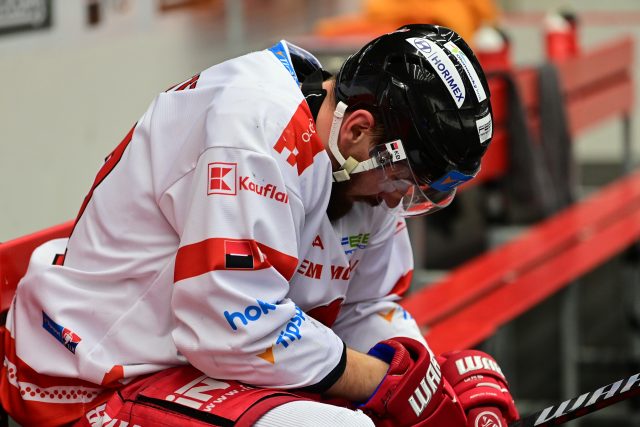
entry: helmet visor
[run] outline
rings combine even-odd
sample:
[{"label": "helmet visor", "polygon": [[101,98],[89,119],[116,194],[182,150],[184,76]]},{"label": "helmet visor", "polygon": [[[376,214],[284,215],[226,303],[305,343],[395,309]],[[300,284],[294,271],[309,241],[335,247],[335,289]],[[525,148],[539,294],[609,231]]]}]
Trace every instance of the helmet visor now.
[{"label": "helmet visor", "polygon": [[431,183],[426,183],[418,178],[414,173],[407,158],[401,140],[396,140],[391,142],[375,146],[370,153],[380,172],[379,183],[380,194],[379,198],[388,209],[397,216],[406,217],[418,216],[433,213],[449,205],[454,199],[458,185],[470,179],[476,174],[466,175],[456,171],[450,171],[438,180]]}]

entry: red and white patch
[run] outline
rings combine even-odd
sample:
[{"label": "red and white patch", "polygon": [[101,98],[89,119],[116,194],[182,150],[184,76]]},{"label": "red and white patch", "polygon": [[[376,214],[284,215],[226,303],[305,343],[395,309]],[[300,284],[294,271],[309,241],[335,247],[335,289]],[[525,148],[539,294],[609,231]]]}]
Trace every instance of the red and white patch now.
[{"label": "red and white patch", "polygon": [[479,413],[475,420],[474,427],[502,427],[502,423],[495,413],[488,411]]},{"label": "red and white patch", "polygon": [[273,147],[275,151],[286,157],[287,162],[293,167],[297,168],[298,175],[301,175],[313,162],[315,155],[323,151],[324,147],[316,133],[315,124],[306,101],[303,100]]},{"label": "red and white patch", "polygon": [[213,162],[208,165],[207,195],[219,194],[226,195],[236,195],[237,193],[236,183],[237,171],[237,163]]}]

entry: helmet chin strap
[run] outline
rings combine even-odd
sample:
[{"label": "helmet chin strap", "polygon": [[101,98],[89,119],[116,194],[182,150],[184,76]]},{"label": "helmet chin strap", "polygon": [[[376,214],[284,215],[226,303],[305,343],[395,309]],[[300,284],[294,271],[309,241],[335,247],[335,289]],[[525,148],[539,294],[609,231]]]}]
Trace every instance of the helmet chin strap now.
[{"label": "helmet chin strap", "polygon": [[350,175],[373,169],[380,166],[374,157],[360,162],[350,156],[346,160],[338,148],[338,138],[340,129],[347,106],[346,104],[341,101],[339,101],[333,114],[333,119],[330,131],[328,144],[330,151],[340,166],[338,170],[333,172],[333,182],[341,182],[350,180]]}]

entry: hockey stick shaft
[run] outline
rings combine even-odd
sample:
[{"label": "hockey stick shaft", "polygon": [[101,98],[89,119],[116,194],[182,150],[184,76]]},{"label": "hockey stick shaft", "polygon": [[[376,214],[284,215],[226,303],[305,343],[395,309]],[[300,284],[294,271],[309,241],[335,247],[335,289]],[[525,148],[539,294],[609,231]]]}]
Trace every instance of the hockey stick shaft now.
[{"label": "hockey stick shaft", "polygon": [[625,379],[620,380],[591,392],[586,393],[572,399],[563,402],[558,405],[551,406],[533,414],[527,416],[509,425],[509,427],[542,427],[559,425],[587,414],[596,411],[620,401],[640,394],[640,372]]}]

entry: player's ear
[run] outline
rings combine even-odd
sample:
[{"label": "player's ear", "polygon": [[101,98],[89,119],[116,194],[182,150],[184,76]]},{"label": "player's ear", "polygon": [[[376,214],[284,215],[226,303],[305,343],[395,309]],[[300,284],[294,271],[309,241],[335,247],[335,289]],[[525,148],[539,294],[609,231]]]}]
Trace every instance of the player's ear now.
[{"label": "player's ear", "polygon": [[368,153],[369,148],[372,136],[371,133],[374,129],[375,125],[375,119],[369,111],[362,109],[358,109],[346,114],[341,127],[339,144],[341,148],[349,152],[364,150]]}]

